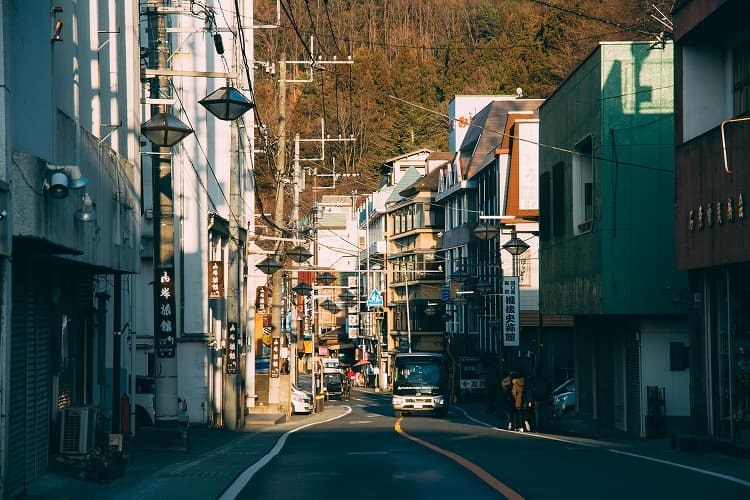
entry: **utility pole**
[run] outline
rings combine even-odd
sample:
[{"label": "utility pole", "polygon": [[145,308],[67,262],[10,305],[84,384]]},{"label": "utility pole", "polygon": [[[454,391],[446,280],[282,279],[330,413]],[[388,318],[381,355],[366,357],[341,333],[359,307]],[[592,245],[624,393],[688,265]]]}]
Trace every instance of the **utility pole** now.
[{"label": "utility pole", "polygon": [[[279,101],[277,122],[278,126],[278,147],[276,155],[276,194],[274,220],[275,228],[280,228],[284,226],[284,195],[282,177],[285,173],[286,151],[286,64],[282,57],[279,67]],[[272,345],[271,364],[269,371],[269,405],[280,405],[280,372],[278,366],[274,367],[274,360],[278,361],[278,357],[274,356],[273,350],[280,346],[281,334],[281,303],[283,267],[272,274],[272,304],[271,319],[273,327],[271,338]],[[283,243],[281,240],[277,247],[277,252],[283,248]],[[279,259],[283,265],[284,258],[281,254]],[[283,234],[278,235],[283,238]]]},{"label": "utility pole", "polygon": [[229,222],[228,263],[228,289],[226,293],[227,320],[226,341],[225,372],[223,378],[223,402],[222,407],[224,428],[228,430],[235,430],[240,427],[244,427],[244,414],[240,396],[239,375],[243,371],[239,369],[240,358],[239,354],[244,324],[241,311],[242,297],[242,267],[241,262],[244,251],[240,236],[240,228],[242,224],[241,176],[239,165],[239,137],[237,124],[234,119],[230,125],[230,184],[229,203],[230,207]]},{"label": "utility pole", "polygon": [[[277,123],[278,147],[276,154],[276,192],[274,222],[276,230],[285,226],[283,178],[286,172],[286,83],[308,82],[312,81],[314,65],[325,64],[352,64],[351,56],[347,61],[286,61],[283,54],[279,64],[279,99]],[[281,380],[278,366],[274,367],[274,359],[279,360],[274,354],[274,350],[280,347],[281,335],[281,302],[283,271],[283,267],[272,275],[272,295],[271,299],[272,309],[271,319],[273,328],[271,336],[272,347],[271,364],[269,371],[269,405],[279,405],[281,401],[280,394]],[[308,80],[287,79],[287,64],[309,65],[310,76]],[[277,248],[281,263],[284,264],[285,257],[281,251],[283,247],[283,240],[281,240]],[[295,146],[295,166],[299,164],[298,148]],[[297,147],[300,140],[296,138],[295,142]],[[323,136],[321,140],[325,140]]]},{"label": "utility pole", "polygon": [[[154,325],[156,364],[155,371],[156,398],[155,407],[157,425],[168,425],[177,421],[177,402],[176,315],[175,306],[176,276],[174,264],[174,207],[172,175],[171,148],[154,145],[152,159],[152,178],[154,225],[153,293],[154,301]],[[166,22],[164,10],[165,4],[164,0],[150,0],[147,11],[149,32],[157,35],[149,38],[150,66],[156,69],[166,69],[168,65]],[[156,76],[151,80],[150,97],[160,99],[162,89],[169,89],[168,77]],[[167,104],[154,104],[151,108],[152,115],[169,112]]]}]

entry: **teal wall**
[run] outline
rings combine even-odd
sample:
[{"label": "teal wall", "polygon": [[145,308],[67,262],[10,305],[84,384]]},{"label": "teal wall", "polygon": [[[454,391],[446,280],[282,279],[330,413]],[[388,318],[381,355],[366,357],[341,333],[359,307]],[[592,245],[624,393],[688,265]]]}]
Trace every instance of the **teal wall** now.
[{"label": "teal wall", "polygon": [[540,143],[571,149],[590,133],[593,139],[594,200],[593,231],[574,237],[572,213],[572,154],[542,147],[540,154],[540,173],[551,170],[556,162],[565,164],[565,233],[541,241],[541,306],[543,314],[666,314],[682,312],[685,303],[673,300],[686,290],[687,276],[675,270],[674,259],[673,98],[673,61],[671,44],[662,49],[649,49],[649,43],[602,43],[543,105],[540,111]]}]

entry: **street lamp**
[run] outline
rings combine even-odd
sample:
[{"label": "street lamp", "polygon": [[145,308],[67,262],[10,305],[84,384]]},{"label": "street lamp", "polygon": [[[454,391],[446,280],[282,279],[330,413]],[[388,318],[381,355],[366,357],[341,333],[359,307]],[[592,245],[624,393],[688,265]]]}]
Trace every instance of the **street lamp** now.
[{"label": "street lamp", "polygon": [[286,253],[294,262],[299,263],[305,262],[311,258],[313,254],[305,247],[300,245],[293,248]]},{"label": "street lamp", "polygon": [[225,121],[231,121],[236,119],[256,105],[249,100],[236,88],[230,86],[226,86],[218,89],[213,92],[198,102],[203,106],[212,114],[219,119]]},{"label": "street lamp", "polygon": [[473,235],[479,239],[484,240],[490,240],[496,237],[500,232],[499,228],[491,224],[487,224],[482,222],[472,231]]},{"label": "street lamp", "polygon": [[502,246],[502,248],[509,252],[513,257],[513,275],[517,277],[517,269],[516,271],[517,263],[517,256],[523,253],[528,250],[529,246],[526,242],[521,239],[517,237],[516,229],[514,227],[511,231],[511,239]]},{"label": "street lamp", "polygon": [[348,306],[354,305],[354,302],[355,296],[349,289],[345,289],[339,296],[342,302]]},{"label": "street lamp", "polygon": [[172,147],[194,131],[171,113],[158,113],[141,125],[141,133],[156,146],[161,147]]},{"label": "street lamp", "polygon": [[282,268],[282,264],[278,262],[274,257],[268,257],[262,261],[255,266],[265,274],[269,275],[273,275],[274,273]]},{"label": "street lamp", "polygon": [[300,282],[300,283],[292,288],[292,289],[296,294],[304,296],[308,296],[312,293],[313,287],[309,284],[304,282]]},{"label": "street lamp", "polygon": [[329,286],[336,281],[336,277],[332,274],[329,272],[322,272],[317,278],[318,283],[325,286]]}]

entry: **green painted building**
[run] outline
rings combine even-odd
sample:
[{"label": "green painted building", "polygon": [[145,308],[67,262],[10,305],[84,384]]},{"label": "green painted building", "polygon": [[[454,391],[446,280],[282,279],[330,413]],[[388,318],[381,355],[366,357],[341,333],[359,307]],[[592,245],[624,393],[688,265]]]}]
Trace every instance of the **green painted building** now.
[{"label": "green painted building", "polygon": [[[648,397],[648,387],[664,388],[671,415],[662,415],[666,421],[678,423],[690,413],[686,369],[677,370],[670,357],[687,348],[685,317],[688,296],[686,275],[674,267],[673,45],[654,45],[650,42],[602,42],[540,107],[540,307],[547,364],[572,363],[577,381],[578,403],[576,410],[640,436],[655,434],[652,412],[662,413]],[[565,327],[547,325],[545,319],[564,316],[573,318]]]}]

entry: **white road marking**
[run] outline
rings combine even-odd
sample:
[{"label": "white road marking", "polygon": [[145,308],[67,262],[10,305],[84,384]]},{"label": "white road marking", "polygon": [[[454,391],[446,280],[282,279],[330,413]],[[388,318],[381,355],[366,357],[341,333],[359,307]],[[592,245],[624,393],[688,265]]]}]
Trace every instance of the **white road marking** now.
[{"label": "white road marking", "polygon": [[258,472],[266,465],[282,450],[288,436],[293,433],[318,424],[325,423],[344,417],[352,412],[351,407],[345,406],[346,412],[328,419],[322,421],[305,424],[290,430],[286,432],[281,436],[272,449],[257,462],[244,470],[230,486],[220,495],[220,500],[234,500],[247,485],[257,472]]},{"label": "white road marking", "polygon": [[350,424],[369,424],[372,422],[368,420],[355,420],[357,421],[353,421],[347,422]]},{"label": "white road marking", "polygon": [[544,435],[536,433],[520,433],[516,431],[500,428],[488,423],[473,417],[467,413],[464,409],[455,407],[463,413],[466,418],[479,424],[490,428],[497,431],[519,435],[527,436],[531,438],[545,439],[555,441],[572,444],[579,446],[600,448],[600,446],[593,444],[577,441],[567,439],[548,435]]},{"label": "white road marking", "polygon": [[750,482],[736,477],[718,473],[711,471],[660,459],[643,455],[627,452],[594,444],[571,440],[543,434],[533,433],[518,433],[514,431],[499,428],[475,418],[470,415],[462,408],[456,408],[460,411],[470,420],[495,430],[517,434],[534,438],[546,439],[580,446],[600,448],[609,452],[619,454],[672,466],[715,477],[740,484],[744,486],[750,486]]},{"label": "white road marking", "polygon": [[731,476],[706,470],[673,462],[623,451],[615,449],[608,449],[607,451],[614,453],[647,460],[688,470],[699,473],[716,477],[743,485],[744,486],[750,486],[750,482]]}]

